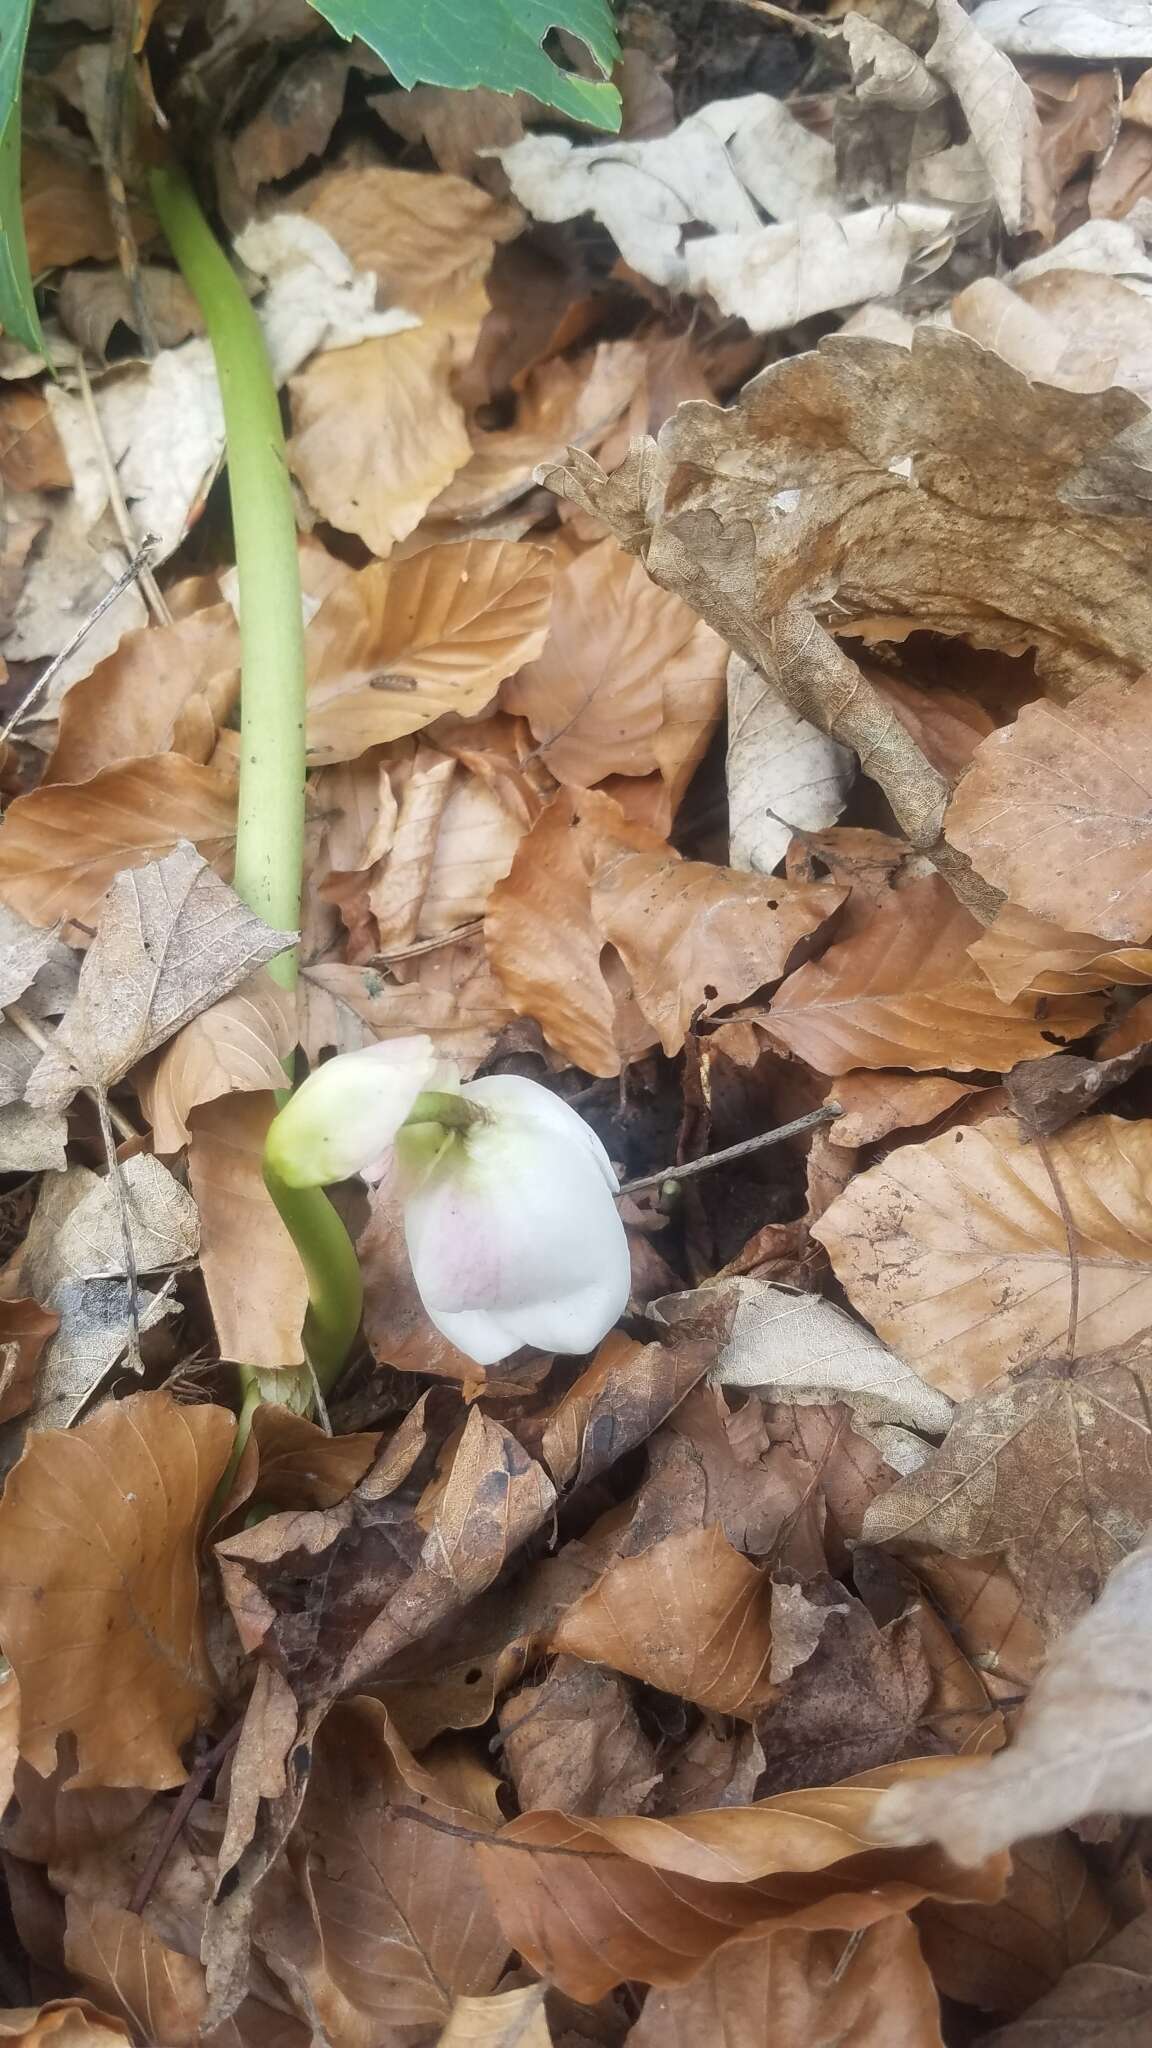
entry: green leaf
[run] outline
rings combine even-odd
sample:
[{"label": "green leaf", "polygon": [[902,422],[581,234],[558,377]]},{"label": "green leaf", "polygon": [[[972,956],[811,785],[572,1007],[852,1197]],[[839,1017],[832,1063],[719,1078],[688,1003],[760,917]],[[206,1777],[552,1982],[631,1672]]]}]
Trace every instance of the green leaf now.
[{"label": "green leaf", "polygon": [[608,0],[311,0],[340,35],[360,38],[386,62],[399,84],[407,88],[421,82],[456,88],[483,86],[507,93],[522,90],[580,121],[616,131],[621,119],[619,94],[610,84],[592,82],[561,70],[540,47],[552,27],[567,30],[587,46],[600,70],[608,77],[619,53]]},{"label": "green leaf", "polygon": [[39,353],[45,352],[29,268],[21,204],[21,144],[20,121],[22,69],[30,19],[34,0],[0,0],[0,328]]}]

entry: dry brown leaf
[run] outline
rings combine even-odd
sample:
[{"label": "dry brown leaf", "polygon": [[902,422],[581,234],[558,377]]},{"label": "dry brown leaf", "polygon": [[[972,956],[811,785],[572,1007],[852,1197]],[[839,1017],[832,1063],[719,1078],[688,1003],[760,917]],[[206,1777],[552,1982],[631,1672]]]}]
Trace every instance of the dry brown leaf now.
[{"label": "dry brown leaf", "polygon": [[55,1311],[44,1308],[35,1299],[0,1300],[0,1422],[6,1422],[27,1411],[35,1399],[37,1365],[43,1348],[59,1328],[60,1316]]},{"label": "dry brown leaf", "polygon": [[917,1549],[913,1554],[916,1575],[946,1619],[950,1633],[976,1669],[993,1699],[1026,1693],[1043,1662],[1046,1642],[1038,1625],[1025,1612],[1020,1591],[1002,1559],[984,1556],[962,1561],[939,1551]]},{"label": "dry brown leaf", "polygon": [[371,166],[336,170],[322,174],[307,195],[307,215],[327,229],[357,269],[376,272],[383,303],[400,304],[416,312],[440,313],[444,303],[485,279],[497,244],[513,239],[523,227],[523,217],[514,205],[494,199],[477,185],[462,177]]},{"label": "dry brown leaf", "polygon": [[911,1921],[904,1914],[894,1914],[854,1934],[782,1930],[763,1940],[735,1944],[707,1965],[693,1981],[682,1988],[650,1992],[640,2019],[627,2038],[633,2048],[759,2048],[775,2034],[781,2044],[836,2043],[852,2048],[943,2048],[936,1994]]},{"label": "dry brown leaf", "polygon": [[201,1261],[221,1357],[267,1370],[296,1366],[303,1361],[301,1334],[307,1301],[307,1283],[300,1257],[265,1188],[262,1169],[264,1140],[276,1106],[272,1093],[226,1094],[202,1103],[190,1113],[189,1176],[201,1217]]},{"label": "dry brown leaf", "polygon": [[1152,980],[1152,948],[1110,947],[1092,934],[1070,931],[1033,915],[1012,902],[1003,904],[990,926],[968,949],[1002,1001],[1010,1004],[1023,992],[1066,995],[1111,988],[1114,984],[1142,987]]},{"label": "dry brown leaf", "polygon": [[[138,315],[130,285],[119,267],[70,269],[61,280],[56,302],[61,323],[67,333],[95,356],[105,357],[114,328],[120,323],[135,332]],[[179,272],[160,264],[141,263],[138,273],[139,283],[161,349],[175,347],[193,335],[203,333],[204,325],[198,303]]]},{"label": "dry brown leaf", "polygon": [[857,1068],[908,1067],[918,1071],[941,1067],[1001,1070],[1019,1059],[1040,1058],[1092,1028],[1103,1008],[1086,997],[1044,1000],[1026,997],[1002,1004],[968,954],[981,928],[940,875],[906,883],[860,928],[794,973],[774,997],[764,1024],[770,1035],[823,1073],[835,1076]]},{"label": "dry brown leaf", "polygon": [[185,1778],[178,1748],[212,1710],[216,1690],[204,1643],[196,1559],[203,1520],[230,1451],[235,1420],[227,1410],[207,1405],[184,1407],[161,1391],[106,1405],[75,1429],[32,1435],[0,1501],[0,1541],[6,1563],[0,1575],[0,1609],[5,1647],[21,1687],[20,1753],[44,1775],[55,1766],[57,1737],[73,1733],[79,1757],[75,1785],[171,1787]]},{"label": "dry brown leaf", "polygon": [[[995,1118],[974,1129],[954,1130],[923,1144],[905,1146],[854,1180],[814,1227],[854,1305],[921,1376],[960,1399],[979,1391],[1010,1367],[1059,1353],[1068,1336],[1072,1272],[1066,1227],[1043,1155],[1023,1138],[1015,1119]],[[1076,1232],[1080,1292],[1075,1354],[1083,1359],[1128,1341],[1152,1322],[1152,1266],[1145,1220],[1145,1190],[1152,1167],[1152,1123],[1100,1116],[1084,1120],[1050,1141],[1047,1148]]]},{"label": "dry brown leaf", "polygon": [[1003,1551],[1030,1612],[1051,1631],[1084,1610],[1117,1562],[1136,1546],[1144,1530],[1152,1438],[1147,1416],[1152,1377],[1152,1357],[1138,1349],[1106,1353],[1076,1365],[1043,1362],[1016,1372],[1004,1386],[978,1395],[959,1410],[944,1444],[869,1509],[864,1532],[868,1542],[928,1545],[963,1558]]},{"label": "dry brown leaf", "polygon": [[981,745],[945,819],[946,834],[988,879],[1037,917],[1140,945],[1152,934],[1152,750],[1145,692],[1100,686],[1064,708],[1044,700],[1024,706],[1013,726],[996,731]]},{"label": "dry brown leaf", "polygon": [[253,195],[261,185],[284,179],[303,166],[310,157],[323,155],[342,109],[350,65],[349,55],[341,49],[314,49],[286,66],[231,142],[232,167],[242,192]]},{"label": "dry brown leaf", "polygon": [[561,1655],[538,1685],[524,1687],[502,1706],[499,1717],[503,1754],[521,1809],[545,1807],[589,1815],[636,1812],[646,1807],[662,1776],[653,1746],[643,1731],[626,1683],[614,1673]]},{"label": "dry brown leaf", "polygon": [[927,1962],[942,1994],[988,2012],[1017,2014],[1033,2004],[1114,1933],[1117,1923],[1079,1845],[1068,1834],[1055,1834],[1020,1844],[1014,1852],[1011,1877],[1004,1899],[992,1906],[952,1906],[930,1902],[918,1910],[917,1922]]},{"label": "dry brown leaf", "polygon": [[844,1113],[828,1128],[832,1144],[858,1148],[881,1140],[897,1132],[932,1123],[980,1091],[971,1084],[960,1083],[940,1076],[913,1077],[902,1073],[850,1071],[838,1076],[831,1097]]},{"label": "dry brown leaf", "polygon": [[716,1351],[711,1329],[704,1328],[697,1344],[677,1336],[676,1342],[641,1345],[617,1330],[608,1335],[590,1364],[565,1393],[549,1417],[541,1438],[540,1453],[558,1487],[586,1485],[610,1464],[651,1437],[715,1361]]},{"label": "dry brown leaf", "polygon": [[903,1911],[926,1895],[998,1897],[1005,1869],[999,1861],[963,1875],[941,1855],[877,1853],[870,1845],[870,1822],[883,1787],[910,1777],[946,1775],[957,1763],[939,1759],[872,1772],[852,1783],[665,1822],[632,1816],[591,1821],[543,1811],[521,1815],[475,1851],[509,1942],[537,1969],[574,1997],[593,2001],[624,1977],[664,1987],[687,1982],[726,1944],[785,1927],[862,1929]]},{"label": "dry brown leaf", "polygon": [[[69,1970],[103,2007],[116,2012],[133,2031],[133,2035],[169,2048],[199,2048],[208,2003],[203,1962],[167,1944],[142,1917],[110,1901],[73,1892],[68,1895],[65,1954]],[[242,2004],[229,2028],[207,2034],[211,2048],[308,2048],[309,2034],[302,2022],[253,1998]]]},{"label": "dry brown leaf", "polygon": [[273,1090],[284,1085],[284,1063],[292,1052],[295,1036],[292,998],[263,970],[182,1027],[151,1067],[135,1077],[142,1106],[152,1128],[155,1150],[163,1155],[177,1151],[190,1140],[189,1113],[201,1104],[238,1092]]},{"label": "dry brown leaf", "polygon": [[239,697],[240,631],[230,605],[214,605],[172,623],[127,633],[114,651],[68,691],[62,703],[57,742],[45,774],[46,782],[77,783],[115,765],[170,750],[204,762],[211,756],[218,730]]},{"label": "dry brown leaf", "polygon": [[953,783],[968,766],[980,741],[995,729],[996,722],[978,701],[946,688],[919,689],[905,677],[869,666],[869,678],[881,697],[893,707],[897,717],[935,769]]},{"label": "dry brown leaf", "polygon": [[[472,1073],[487,1058],[500,1033],[516,1014],[507,994],[485,960],[482,940],[471,938],[432,950],[404,965],[410,970],[402,984],[377,969],[355,967],[336,961],[305,967],[302,980],[313,991],[330,997],[338,1019],[357,1019],[363,1027],[350,1047],[419,1032],[428,1034],[444,1055],[455,1060],[464,1076]],[[325,1033],[305,1044],[312,1059],[325,1047],[340,1040]]]},{"label": "dry brown leaf", "polygon": [[289,464],[320,516],[339,529],[359,535],[376,556],[387,557],[395,544],[413,531],[436,496],[467,461],[471,452],[464,416],[449,388],[453,349],[451,337],[432,327],[423,326],[317,354],[290,382],[293,433],[289,445]]},{"label": "dry brown leaf", "polygon": [[487,168],[486,150],[510,144],[522,136],[524,118],[536,105],[527,94],[498,92],[479,85],[462,90],[419,84],[404,92],[387,91],[371,95],[373,108],[383,122],[410,143],[425,142],[439,169],[462,176],[472,176]]},{"label": "dry brown leaf", "polygon": [[50,2041],[54,2048],[121,2048],[133,2038],[124,2023],[105,2014],[85,2000],[69,1998],[50,2002],[38,2008],[0,2008],[0,2038],[12,2039],[21,2048],[45,2048]]},{"label": "dry brown leaf", "polygon": [[716,1525],[670,1537],[635,1556],[619,1560],[566,1614],[551,1639],[555,1650],[609,1666],[705,1708],[750,1720],[777,1691],[770,1678],[772,1588],[770,1578],[732,1548]]},{"label": "dry brown leaf", "polygon": [[895,1763],[911,1755],[923,1755],[943,1746],[939,1735],[923,1722],[932,1698],[933,1680],[915,1611],[898,1612],[881,1624],[836,1581],[818,1577],[796,1589],[817,1603],[828,1603],[817,1642],[788,1678],[777,1698],[756,1717],[756,1731],[765,1753],[765,1773],[758,1788],[761,1793],[780,1793],[836,1782],[860,1771]]},{"label": "dry brown leaf", "polygon": [[939,1840],[959,1862],[976,1862],[1000,1847],[1104,1812],[1144,1813],[1152,1809],[1152,1746],[1145,1703],[1150,1682],[1150,1633],[1146,1625],[1152,1556],[1146,1541],[1112,1575],[1096,1606],[1059,1640],[1025,1704],[1011,1748],[973,1768],[965,1785],[939,1786],[940,1800],[928,1802],[921,1788],[906,1786],[882,1799],[873,1824],[877,1838],[890,1841]]},{"label": "dry brown leaf", "polygon": [[1152,1913],[1144,1912],[1087,1961],[1078,1962],[1025,2016],[985,2037],[985,2048],[1142,2048],[1152,2021]]},{"label": "dry brown leaf", "polygon": [[[30,142],[24,145],[22,168],[22,205],[30,271],[34,277],[48,270],[88,260],[112,260],[118,252],[101,174],[76,156],[66,156]],[[134,210],[134,227],[148,226],[148,218]]]},{"label": "dry brown leaf", "polygon": [[260,1503],[274,1508],[319,1510],[335,1506],[361,1481],[374,1462],[381,1438],[374,1433],[329,1434],[295,1410],[265,1400],[255,1409],[250,1435],[216,1526],[258,1492]]},{"label": "dry brown leaf", "polygon": [[436,2048],[552,2048],[553,2039],[545,2010],[545,1990],[543,1985],[535,1984],[482,1998],[457,1997],[446,2027],[439,2037]]},{"label": "dry brown leaf", "polygon": [[0,845],[0,897],[34,923],[49,924],[59,917],[87,918],[119,871],[164,858],[183,840],[190,841],[216,866],[229,854],[235,833],[235,793],[211,770],[172,752],[106,769],[80,786],[58,785],[35,790],[10,804]]},{"label": "dry brown leaf", "polygon": [[613,774],[643,775],[658,769],[678,800],[707,746],[723,709],[727,652],[720,638],[678,599],[660,590],[614,540],[606,539],[569,562],[557,575],[549,633],[541,652],[504,687],[503,703],[527,718],[546,765],[561,783],[587,788]]},{"label": "dry brown leaf", "polygon": [[490,1780],[480,1772],[482,1809],[465,1806],[448,1775],[416,1765],[391,1729],[382,1706],[366,1698],[334,1710],[320,1736],[301,1824],[301,1845],[307,1849],[310,1901],[322,1950],[323,1973],[310,1986],[321,2017],[347,2048],[374,2048],[384,2029],[446,2021],[455,1995],[493,1991],[505,1964],[508,1946],[479,1876],[470,1839],[434,1830],[391,1810],[398,1805],[483,1834],[499,1823]]},{"label": "dry brown leaf", "polygon": [[14,492],[71,488],[73,481],[71,470],[42,392],[34,386],[17,384],[0,394],[0,480]]},{"label": "dry brown leaf", "polygon": [[309,674],[308,741],[312,761],[352,760],[377,743],[395,740],[450,712],[471,716],[488,705],[499,683],[540,650],[547,630],[553,573],[550,551],[524,542],[466,541],[430,548],[393,563],[376,563],[339,581],[317,610],[305,634]]},{"label": "dry brown leaf", "polygon": [[239,900],[191,846],[182,843],[161,860],[117,874],[103,904],[97,933],[81,967],[77,991],[27,1086],[27,1099],[38,1107],[63,1108],[81,1086],[108,1087],[245,977],[292,945],[295,934],[274,932]]}]

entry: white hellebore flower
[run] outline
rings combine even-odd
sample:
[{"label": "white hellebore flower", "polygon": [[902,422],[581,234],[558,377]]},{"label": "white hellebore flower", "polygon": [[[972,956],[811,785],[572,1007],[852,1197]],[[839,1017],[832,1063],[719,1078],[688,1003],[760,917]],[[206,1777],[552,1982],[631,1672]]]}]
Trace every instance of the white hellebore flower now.
[{"label": "white hellebore flower", "polygon": [[268,1137],[268,1164],[288,1186],[319,1186],[357,1172],[375,1182],[395,1163],[412,1272],[429,1319],[458,1348],[480,1365],[494,1364],[525,1344],[566,1353],[591,1351],[624,1311],[631,1287],[627,1241],[613,1198],[618,1184],[601,1142],[580,1116],[544,1087],[523,1077],[495,1076],[463,1084],[426,1038],[413,1036],[336,1057],[309,1076],[276,1119]]}]

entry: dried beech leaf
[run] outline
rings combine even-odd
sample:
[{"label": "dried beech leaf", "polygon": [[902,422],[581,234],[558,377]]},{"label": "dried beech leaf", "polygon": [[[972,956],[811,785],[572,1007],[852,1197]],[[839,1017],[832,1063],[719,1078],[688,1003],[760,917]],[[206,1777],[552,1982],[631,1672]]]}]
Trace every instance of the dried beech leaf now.
[{"label": "dried beech leaf", "polygon": [[680,600],[657,589],[639,563],[610,538],[576,556],[558,573],[548,636],[541,652],[504,687],[502,702],[527,718],[546,765],[561,783],[588,788],[612,774],[643,775],[658,769],[678,799],[700,760],[721,714],[727,651],[719,638]]},{"label": "dried beech leaf", "polygon": [[733,867],[768,874],[776,868],[791,844],[793,826],[814,832],[836,824],[856,771],[853,755],[797,713],[769,685],[761,673],[735,653],[729,658],[727,674],[729,730],[727,768],[730,827],[730,862]]},{"label": "dried beech leaf", "polygon": [[677,1333],[675,1343],[641,1345],[617,1331],[608,1334],[593,1360],[563,1396],[549,1418],[541,1440],[541,1454],[558,1487],[585,1485],[619,1457],[648,1439],[715,1362],[715,1316],[695,1343]]},{"label": "dried beech leaf", "polygon": [[[203,1962],[166,1944],[142,1917],[99,1897],[87,1897],[77,1891],[68,1896],[65,1952],[69,1969],[103,2006],[119,2013],[137,2037],[164,2044],[164,2048],[198,2048],[208,2003]],[[242,2005],[229,2032],[239,2048],[306,2048],[307,2033],[303,2026],[254,1998]]]},{"label": "dried beech leaf", "polygon": [[943,2048],[936,1993],[911,1920],[899,1912],[851,1935],[837,1931],[807,1932],[785,1928],[764,1940],[737,1943],[710,1962],[692,1982],[679,1988],[651,1992],[629,2039],[629,2048],[753,2048],[761,2048],[769,2026],[780,2034],[781,2042],[842,2044],[849,2048]]},{"label": "dried beech leaf", "polygon": [[0,846],[0,897],[32,922],[47,925],[62,916],[85,920],[120,871],[161,859],[183,840],[191,841],[215,866],[230,850],[235,834],[235,793],[212,771],[177,754],[163,754],[107,769],[82,784],[45,786],[13,801],[7,811]]},{"label": "dried beech leaf", "polygon": [[1095,1606],[1055,1646],[1024,1707],[1012,1745],[997,1756],[975,1766],[964,1785],[941,1785],[937,1801],[910,1785],[885,1795],[873,1820],[876,1838],[894,1842],[939,1840],[959,1862],[972,1863],[1017,1840],[1071,1824],[1088,1815],[1113,1811],[1138,1815],[1152,1810],[1152,1745],[1145,1706],[1152,1674],[1147,1616],[1152,1590],[1152,1553],[1147,1541],[1117,1567]]},{"label": "dried beech leaf", "polygon": [[[1067,1340],[1071,1294],[1071,1265],[1067,1231],[1045,1160],[1023,1137],[1015,1119],[998,1118],[893,1152],[885,1162],[856,1177],[814,1227],[854,1305],[921,1376],[959,1399],[978,1392],[1008,1368],[1058,1353]],[[1083,1359],[1125,1343],[1152,1323],[1152,1261],[1144,1219],[1146,1186],[1152,1169],[1152,1123],[1100,1116],[1080,1122],[1050,1141],[1048,1148],[1076,1233],[1080,1292],[1076,1353]]]},{"label": "dried beech leaf", "polygon": [[190,1140],[189,1113],[199,1105],[236,1092],[271,1090],[284,1086],[284,1064],[295,1042],[292,997],[262,970],[241,983],[234,993],[217,1000],[178,1031],[151,1068],[135,1078],[144,1111],[152,1126],[155,1150],[163,1155],[177,1151]]},{"label": "dried beech leaf", "polygon": [[612,1672],[561,1655],[538,1685],[524,1687],[502,1706],[499,1717],[504,1758],[522,1810],[541,1806],[589,1815],[637,1812],[645,1807],[662,1777],[653,1746],[643,1731],[626,1684]]},{"label": "dried beech leaf", "polygon": [[21,1686],[20,1753],[44,1775],[55,1766],[57,1737],[74,1734],[80,1763],[73,1785],[143,1785],[163,1789],[184,1781],[179,1747],[214,1707],[215,1688],[204,1642],[196,1559],[203,1520],[231,1448],[235,1418],[215,1405],[183,1406],[160,1391],[105,1406],[75,1429],[33,1435],[0,1500],[0,1617],[5,1647]]},{"label": "dried beech leaf", "polygon": [[171,750],[207,760],[220,725],[239,696],[240,632],[231,606],[221,604],[197,611],[170,624],[126,633],[115,650],[69,690],[62,703],[57,740],[45,777],[48,783],[78,783],[118,764]]},{"label": "dried beech leaf", "polygon": [[1141,2048],[1152,2021],[1152,1913],[1144,1912],[1087,1960],[1074,1963],[1057,1985],[1019,2019],[985,2037],[985,2048]]},{"label": "dried beech leaf", "polygon": [[838,1075],[859,1067],[1002,1069],[1021,1059],[1038,1059],[1091,1029],[1100,1016],[1100,1005],[1085,997],[1045,1000],[1022,996],[1011,1004],[1001,1002],[968,953],[981,928],[939,875],[902,886],[862,927],[793,974],[775,996],[765,1022],[770,1035],[825,1074]]},{"label": "dried beech leaf", "polygon": [[60,1315],[31,1298],[0,1300],[0,1422],[5,1422],[28,1411],[35,1397],[38,1361],[46,1343],[53,1337],[60,1325]]},{"label": "dried beech leaf", "polygon": [[1041,1363],[1016,1372],[1005,1385],[978,1395],[959,1410],[944,1443],[919,1470],[903,1478],[868,1510],[865,1539],[876,1543],[927,1544],[961,1558],[1003,1551],[1032,1614],[1052,1629],[1080,1613],[1118,1561],[1137,1545],[1146,1525],[1145,1505],[1152,1440],[1147,1414],[1152,1382],[1152,1356],[1138,1348],[1088,1359],[1080,1364]]},{"label": "dried beech leaf", "polygon": [[828,1128],[828,1137],[834,1145],[859,1148],[886,1138],[897,1132],[936,1122],[949,1111],[981,1094],[979,1087],[934,1076],[913,1077],[902,1073],[853,1071],[837,1077],[830,1099],[838,1103],[844,1113]]},{"label": "dried beech leaf", "polygon": [[495,199],[467,178],[371,165],[325,172],[307,191],[307,215],[329,231],[357,269],[375,271],[384,303],[399,304],[434,316],[448,300],[486,278],[496,245],[514,238],[523,227],[523,218],[516,206]]},{"label": "dried beech leaf", "polygon": [[22,2048],[67,2048],[122,2048],[133,2039],[124,2023],[107,2015],[84,1999],[68,1998],[49,2002],[38,2008],[0,2008],[0,2038],[10,2039]]},{"label": "dried beech leaf", "polygon": [[999,729],[982,743],[950,806],[944,825],[948,838],[968,856],[979,871],[1034,915],[1114,940],[1141,944],[1152,935],[1152,748],[1145,691],[1100,686],[1065,707],[1043,700],[1024,706],[1013,725]]},{"label": "dried beech leaf", "polygon": [[307,1300],[307,1282],[300,1257],[265,1188],[262,1169],[264,1140],[276,1105],[271,1092],[228,1094],[203,1102],[191,1112],[188,1170],[201,1218],[201,1261],[221,1357],[267,1370],[299,1365],[303,1359],[301,1335]]},{"label": "dried beech leaf", "polygon": [[64,1108],[81,1086],[106,1087],[123,1077],[130,1066],[169,1039],[246,976],[294,943],[295,934],[274,932],[241,902],[190,845],[182,844],[161,860],[117,874],[108,892],[95,939],[84,960],[75,995],[27,1087],[27,1099],[39,1107]]},{"label": "dried beech leaf", "polygon": [[772,1586],[768,1576],[733,1549],[718,1526],[678,1534],[611,1565],[596,1585],[570,1608],[553,1635],[552,1646],[559,1651],[614,1668],[705,1708],[749,1720],[777,1691],[770,1678]]},{"label": "dried beech leaf", "polygon": [[1066,931],[1060,926],[1035,916],[1012,902],[1003,904],[990,927],[968,949],[1002,1001],[1012,1003],[1023,991],[1057,995],[1085,993],[1118,985],[1140,987],[1152,982],[1152,948],[1110,947],[1092,934]]},{"label": "dried beech leaf", "polygon": [[547,629],[553,577],[552,552],[527,543],[476,540],[443,544],[390,563],[377,562],[340,580],[319,607],[305,634],[309,670],[308,737],[310,758],[315,761],[353,760],[369,746],[402,737],[450,711],[469,716],[487,706],[500,682],[541,650]]},{"label": "dried beech leaf", "polygon": [[592,2002],[625,1977],[664,1987],[688,1982],[725,1945],[786,1927],[861,1929],[900,1913],[924,1896],[997,1898],[1006,1873],[1003,1861],[989,1861],[979,1872],[962,1873],[941,1854],[877,1852],[871,1841],[871,1819],[883,1788],[907,1777],[939,1778],[965,1767],[953,1759],[934,1759],[873,1772],[850,1783],[668,1821],[629,1816],[592,1821],[541,1810],[522,1815],[474,1850],[511,1946],[573,1997]]},{"label": "dried beech leaf", "polygon": [[953,1907],[935,1901],[920,1909],[917,1919],[925,1957],[943,1995],[987,2012],[1020,2013],[1052,1989],[1068,1970],[1098,1949],[1118,1924],[1083,1852],[1069,1833],[1043,1835],[1014,1847],[1012,1873],[1004,1899],[990,1907]]},{"label": "dried beech leaf", "polygon": [[537,1984],[481,1998],[457,1997],[446,2027],[439,2037],[437,2048],[552,2048],[553,2041],[544,2007],[545,1990],[543,1985]]}]

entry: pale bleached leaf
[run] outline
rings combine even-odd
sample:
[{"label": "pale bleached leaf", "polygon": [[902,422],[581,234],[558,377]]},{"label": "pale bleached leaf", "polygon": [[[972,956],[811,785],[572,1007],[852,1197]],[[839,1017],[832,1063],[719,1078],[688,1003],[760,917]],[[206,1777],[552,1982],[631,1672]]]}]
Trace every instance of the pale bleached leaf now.
[{"label": "pale bleached leaf", "polygon": [[855,756],[799,715],[772,689],[760,671],[734,653],[728,663],[728,732],[727,777],[729,805],[730,863],[734,868],[768,874],[781,862],[792,840],[792,826],[815,832],[836,823],[855,774]]}]

